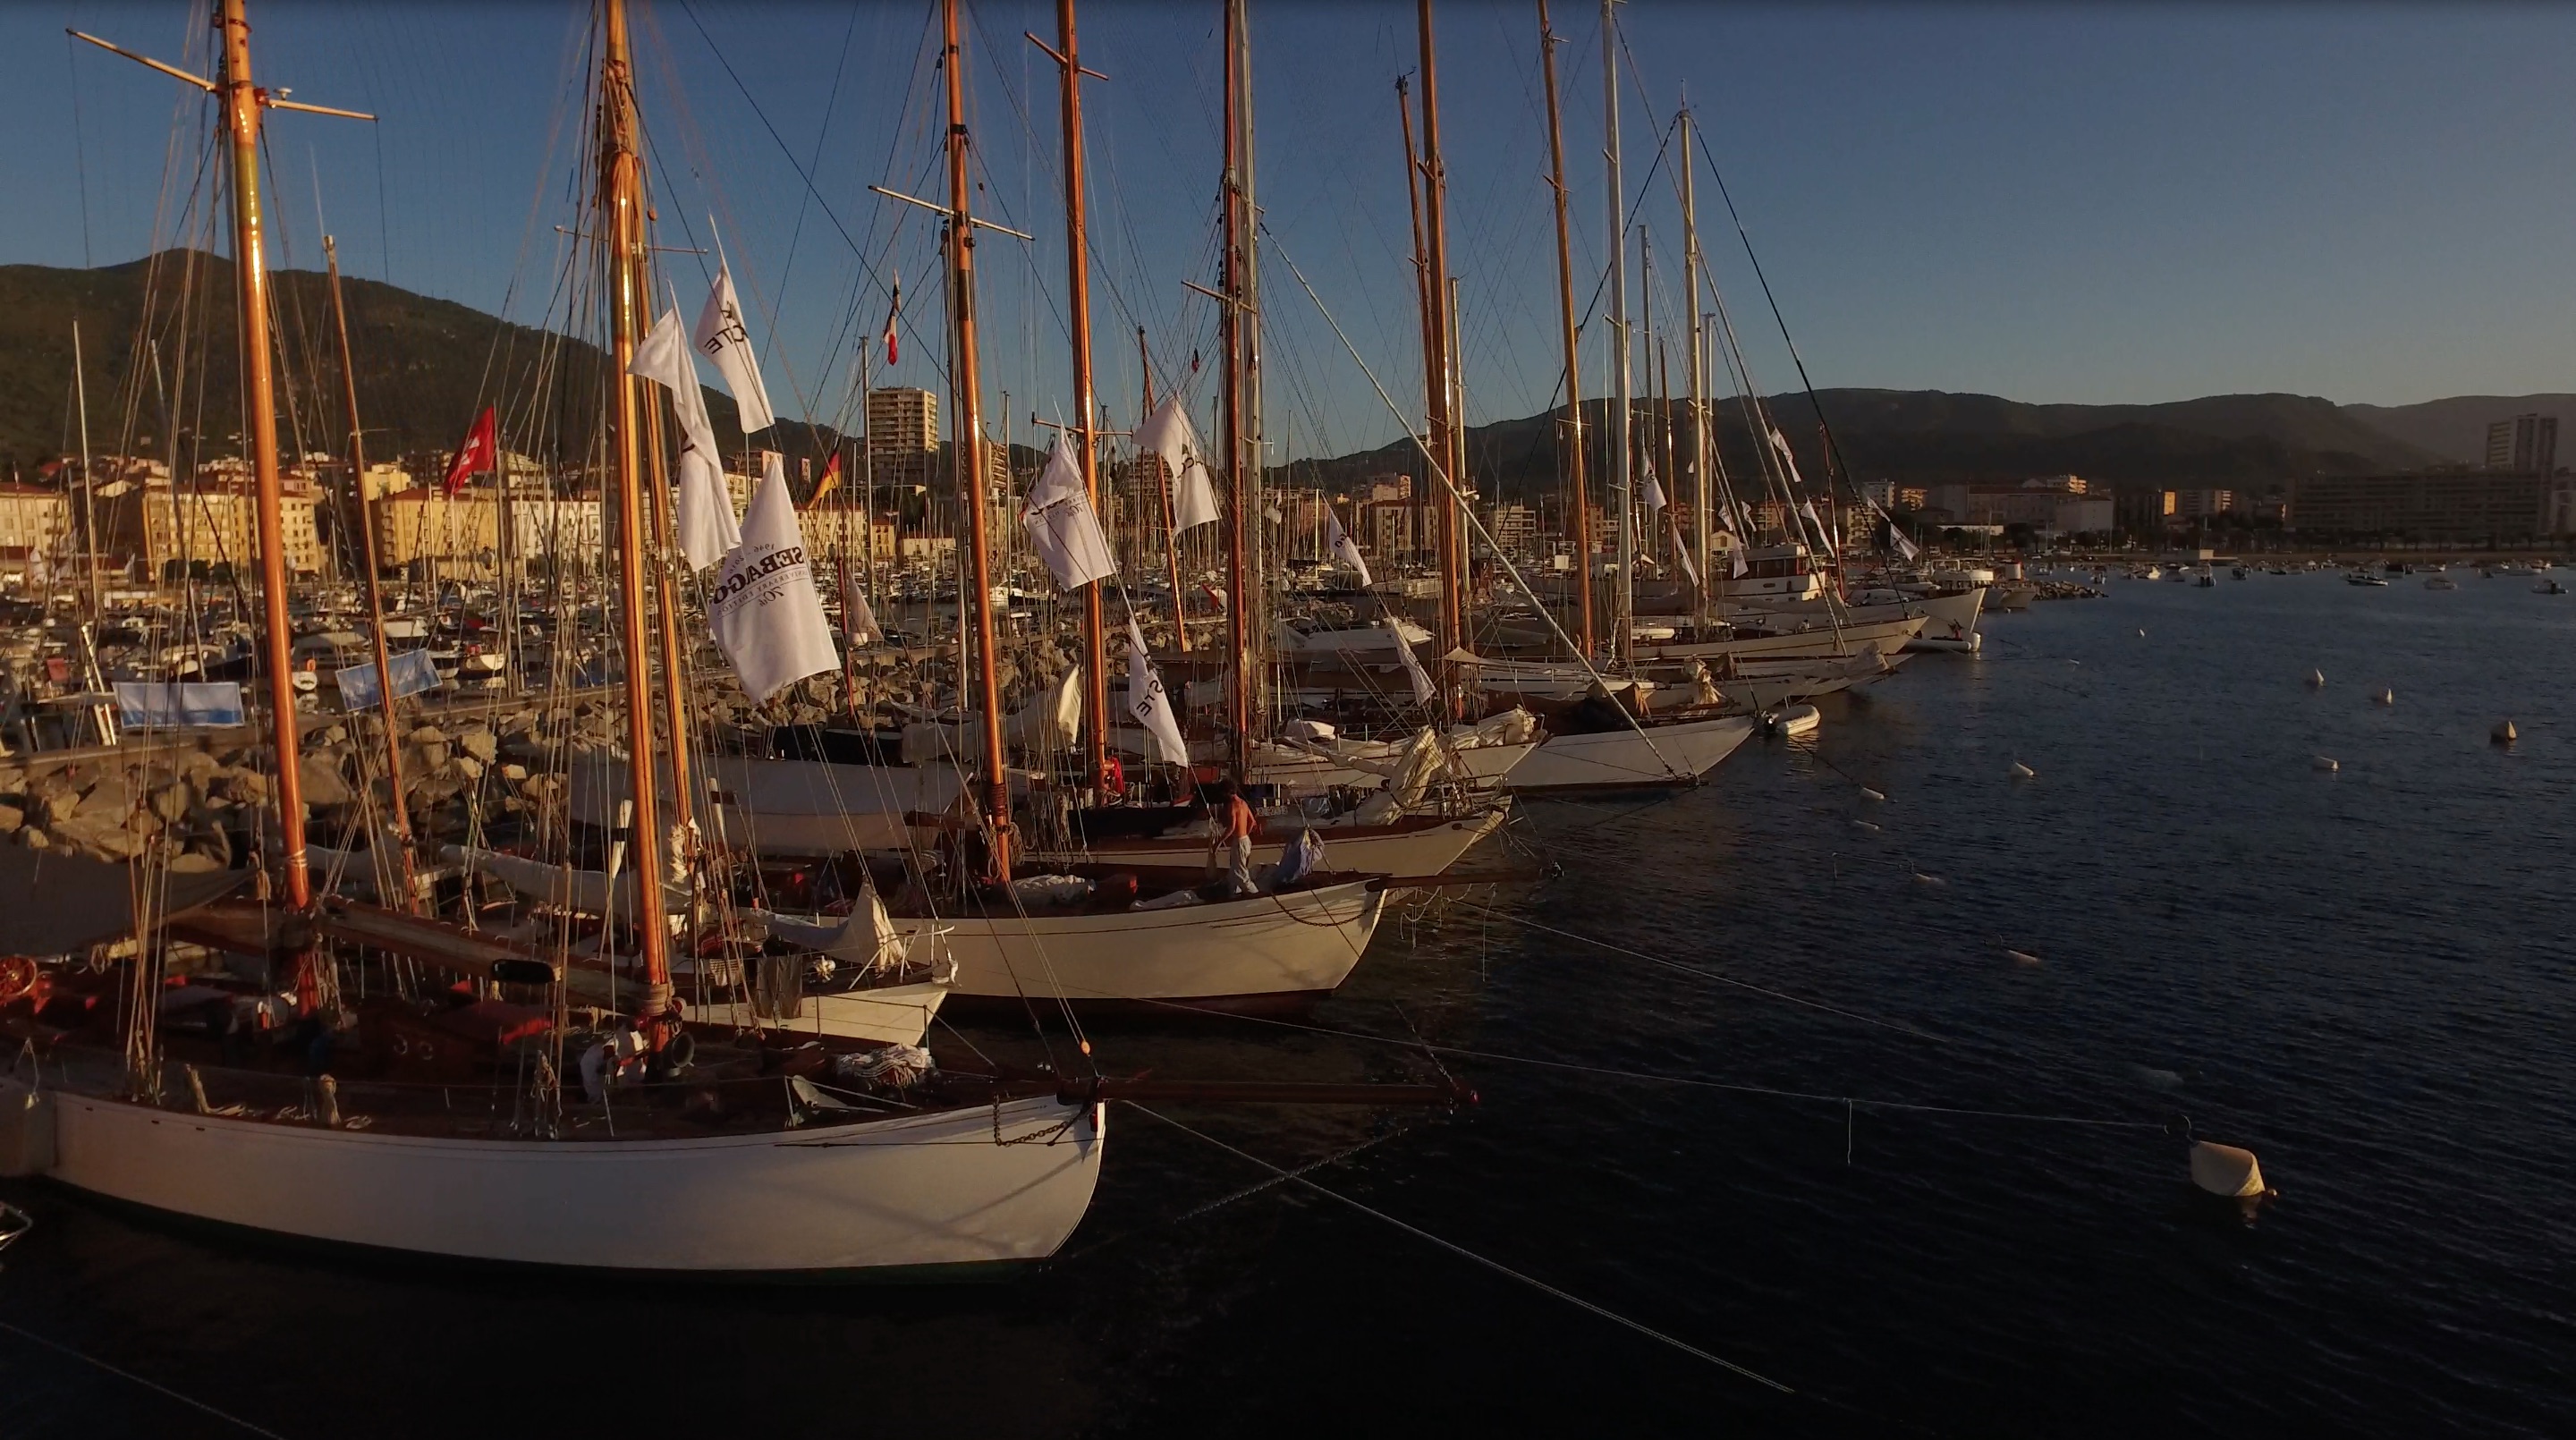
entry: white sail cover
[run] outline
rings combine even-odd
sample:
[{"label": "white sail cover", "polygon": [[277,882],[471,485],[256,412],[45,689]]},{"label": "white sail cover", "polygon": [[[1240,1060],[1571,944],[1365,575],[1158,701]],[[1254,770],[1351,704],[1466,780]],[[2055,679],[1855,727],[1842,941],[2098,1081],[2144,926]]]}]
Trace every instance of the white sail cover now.
[{"label": "white sail cover", "polygon": [[1361,588],[1366,589],[1373,585],[1373,579],[1365,560],[1356,544],[1343,528],[1336,513],[1329,507],[1325,508],[1326,535],[1329,547],[1338,561],[1357,572]]},{"label": "white sail cover", "polygon": [[1166,396],[1135,434],[1139,449],[1162,458],[1172,485],[1173,531],[1177,534],[1219,520],[1211,479],[1203,460],[1204,451],[1177,393]]},{"label": "white sail cover", "polygon": [[718,449],[677,305],[665,313],[635,355],[628,373],[660,383],[671,392],[681,434],[675,482],[678,544],[692,569],[701,570],[720,561],[740,543],[740,533],[721,474]]},{"label": "white sail cover", "polygon": [[755,912],[770,937],[858,965],[872,973],[901,965],[908,951],[905,939],[894,927],[873,885],[863,888],[864,909],[855,905],[849,916],[801,916],[778,912]]},{"label": "white sail cover", "polygon": [[1129,650],[1128,654],[1129,676],[1126,706],[1130,718],[1147,731],[1159,759],[1176,764],[1188,764],[1188,750],[1161,680],[1150,662],[1139,626],[1132,616],[1128,623]]},{"label": "white sail cover", "polygon": [[1084,484],[1077,459],[1064,433],[1060,431],[1049,462],[1026,498],[1020,518],[1030,542],[1062,589],[1070,591],[1115,575],[1117,566]]},{"label": "white sail cover", "polygon": [[1436,689],[1410,644],[1406,642],[1401,633],[1392,622],[1381,622],[1385,629],[1407,675],[1415,702],[1427,704],[1436,696]]},{"label": "white sail cover", "polygon": [[[523,897],[562,909],[601,915],[613,913],[631,917],[640,905],[640,881],[631,869],[621,871],[613,880],[605,872],[572,868],[476,847],[453,845],[442,847],[441,859],[496,877]],[[661,893],[665,913],[685,914],[693,896],[684,876],[665,876]]]},{"label": "white sail cover", "polygon": [[694,344],[715,364],[737,404],[740,422],[746,436],[766,429],[776,423],[748,334],[728,266],[722,263],[693,332]]},{"label": "white sail cover", "polygon": [[838,668],[839,660],[817,590],[779,454],[768,453],[763,482],[746,513],[743,542],[727,557],[707,603],[709,620],[719,645],[733,664],[744,692],[761,702],[797,679]]}]

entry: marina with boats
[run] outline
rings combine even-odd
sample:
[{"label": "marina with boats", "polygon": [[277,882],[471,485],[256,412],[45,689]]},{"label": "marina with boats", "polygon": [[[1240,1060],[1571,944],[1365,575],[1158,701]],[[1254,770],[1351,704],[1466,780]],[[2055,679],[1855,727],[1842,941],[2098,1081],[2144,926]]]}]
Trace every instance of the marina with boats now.
[{"label": "marina with boats", "polygon": [[[949,1280],[1026,1273],[1103,1228],[1094,1206],[1130,1121],[1166,1105],[1312,1112],[1338,1138],[1480,1104],[1478,1066],[1519,1058],[1423,1041],[1341,1075],[1288,1048],[1333,999],[1506,912],[1542,929],[1566,863],[1550,839],[1686,797],[1725,806],[1743,753],[1829,766],[1818,739],[1932,673],[1983,673],[2038,605],[2172,583],[2223,592],[2331,569],[2356,588],[2564,590],[2548,561],[2308,560],[1927,545],[1848,470],[1823,407],[1793,416],[1756,386],[1700,243],[1697,184],[1714,177],[1687,107],[1655,113],[1676,233],[1632,214],[1614,8],[1601,7],[1605,264],[1578,273],[1556,66],[1567,41],[1536,6],[1558,285],[1543,305],[1562,350],[1547,519],[1509,537],[1473,471],[1431,0],[1414,7],[1399,107],[1421,372],[1393,388],[1341,337],[1411,452],[1401,494],[1370,498],[1303,483],[1265,419],[1264,317],[1297,304],[1342,327],[1263,218],[1254,181],[1253,52],[1247,0],[1219,0],[1223,150],[1204,273],[1173,279],[1211,310],[1212,354],[1135,327],[1144,390],[1120,417],[1094,383],[1094,275],[1076,0],[1032,44],[1055,83],[1067,390],[1053,419],[988,390],[978,294],[1018,255],[977,171],[979,30],[959,0],[929,7],[936,83],[918,99],[934,196],[869,187],[936,233],[937,283],[872,288],[839,415],[772,408],[756,328],[773,307],[664,196],[627,0],[588,4],[576,161],[558,181],[557,352],[458,416],[443,477],[369,463],[358,378],[370,343],[329,250],[329,317],[282,319],[270,272],[271,126],[373,121],[253,83],[251,0],[215,0],[206,51],[174,65],[79,31],[133,86],[193,85],[218,119],[199,139],[220,176],[189,223],[229,234],[228,259],[165,251],[124,396],[159,395],[168,456],[82,454],[61,535],[0,593],[0,873],[0,1173],[186,1229],[208,1246],[310,1245],[328,1264],[431,1261],[662,1280]],[[194,375],[229,338],[245,426],[220,490],[182,463],[161,364]],[[2273,1197],[2250,1153],[2196,1138],[2182,1122],[2194,1183],[2249,1218]],[[1200,1072],[1127,1059],[1133,1035],[1284,1026]],[[938,349],[940,392],[870,385],[902,334]],[[884,415],[928,432],[903,480],[875,474]],[[432,551],[396,536],[427,514],[468,541]],[[1610,1312],[1396,1222],[1544,1294]],[[1910,886],[1944,887],[1936,859],[1905,860]],[[1729,455],[1720,410],[1761,442]],[[0,1250],[28,1233],[0,1203]]]}]

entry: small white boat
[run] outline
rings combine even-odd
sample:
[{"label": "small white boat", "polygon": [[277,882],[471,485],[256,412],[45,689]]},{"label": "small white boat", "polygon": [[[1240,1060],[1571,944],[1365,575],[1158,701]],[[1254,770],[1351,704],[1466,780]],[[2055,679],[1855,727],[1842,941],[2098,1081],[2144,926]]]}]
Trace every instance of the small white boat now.
[{"label": "small white boat", "polygon": [[1771,734],[1786,737],[1799,737],[1815,733],[1821,725],[1821,713],[1815,705],[1798,703],[1765,716],[1765,724]]}]

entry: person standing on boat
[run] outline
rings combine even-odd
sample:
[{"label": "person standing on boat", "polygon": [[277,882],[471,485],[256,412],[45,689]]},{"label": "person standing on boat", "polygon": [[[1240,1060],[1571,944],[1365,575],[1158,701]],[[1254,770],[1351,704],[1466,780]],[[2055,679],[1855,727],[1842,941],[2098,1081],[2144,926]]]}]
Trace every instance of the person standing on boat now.
[{"label": "person standing on boat", "polygon": [[1219,822],[1208,853],[1208,875],[1213,882],[1223,870],[1230,894],[1240,896],[1258,893],[1252,874],[1253,837],[1259,832],[1259,819],[1244,799],[1236,782],[1226,781],[1208,791],[1210,811]]}]

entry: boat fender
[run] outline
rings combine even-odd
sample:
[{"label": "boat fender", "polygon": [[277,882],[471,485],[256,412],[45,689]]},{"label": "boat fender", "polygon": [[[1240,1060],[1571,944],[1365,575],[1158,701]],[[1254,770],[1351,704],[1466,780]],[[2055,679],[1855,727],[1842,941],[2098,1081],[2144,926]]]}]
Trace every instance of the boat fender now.
[{"label": "boat fender", "polygon": [[2016,762],[2011,766],[2011,772],[2014,777],[2020,779],[2028,779],[2035,778],[2035,771],[2024,763]]},{"label": "boat fender", "polygon": [[1855,820],[1853,825],[1862,830],[1873,833],[1880,833],[1882,829],[1880,825],[1864,820]]},{"label": "boat fender", "polygon": [[52,1093],[13,1077],[0,1078],[0,1177],[23,1178],[48,1173],[55,1163],[55,1114]]},{"label": "boat fender", "polygon": [[2493,728],[2490,735],[2491,743],[2510,747],[2518,738],[2518,732],[2513,721],[2508,718],[2499,721]]},{"label": "boat fender", "polygon": [[2189,1152],[2190,1175],[2194,1184],[2206,1193],[2234,1199],[2268,1199],[2275,1193],[2266,1185],[2256,1156],[2246,1149],[2194,1139]]},{"label": "boat fender", "polygon": [[1884,802],[1887,798],[1881,791],[1871,787],[1863,786],[1860,791],[1861,796],[1865,799],[1872,802]]}]

